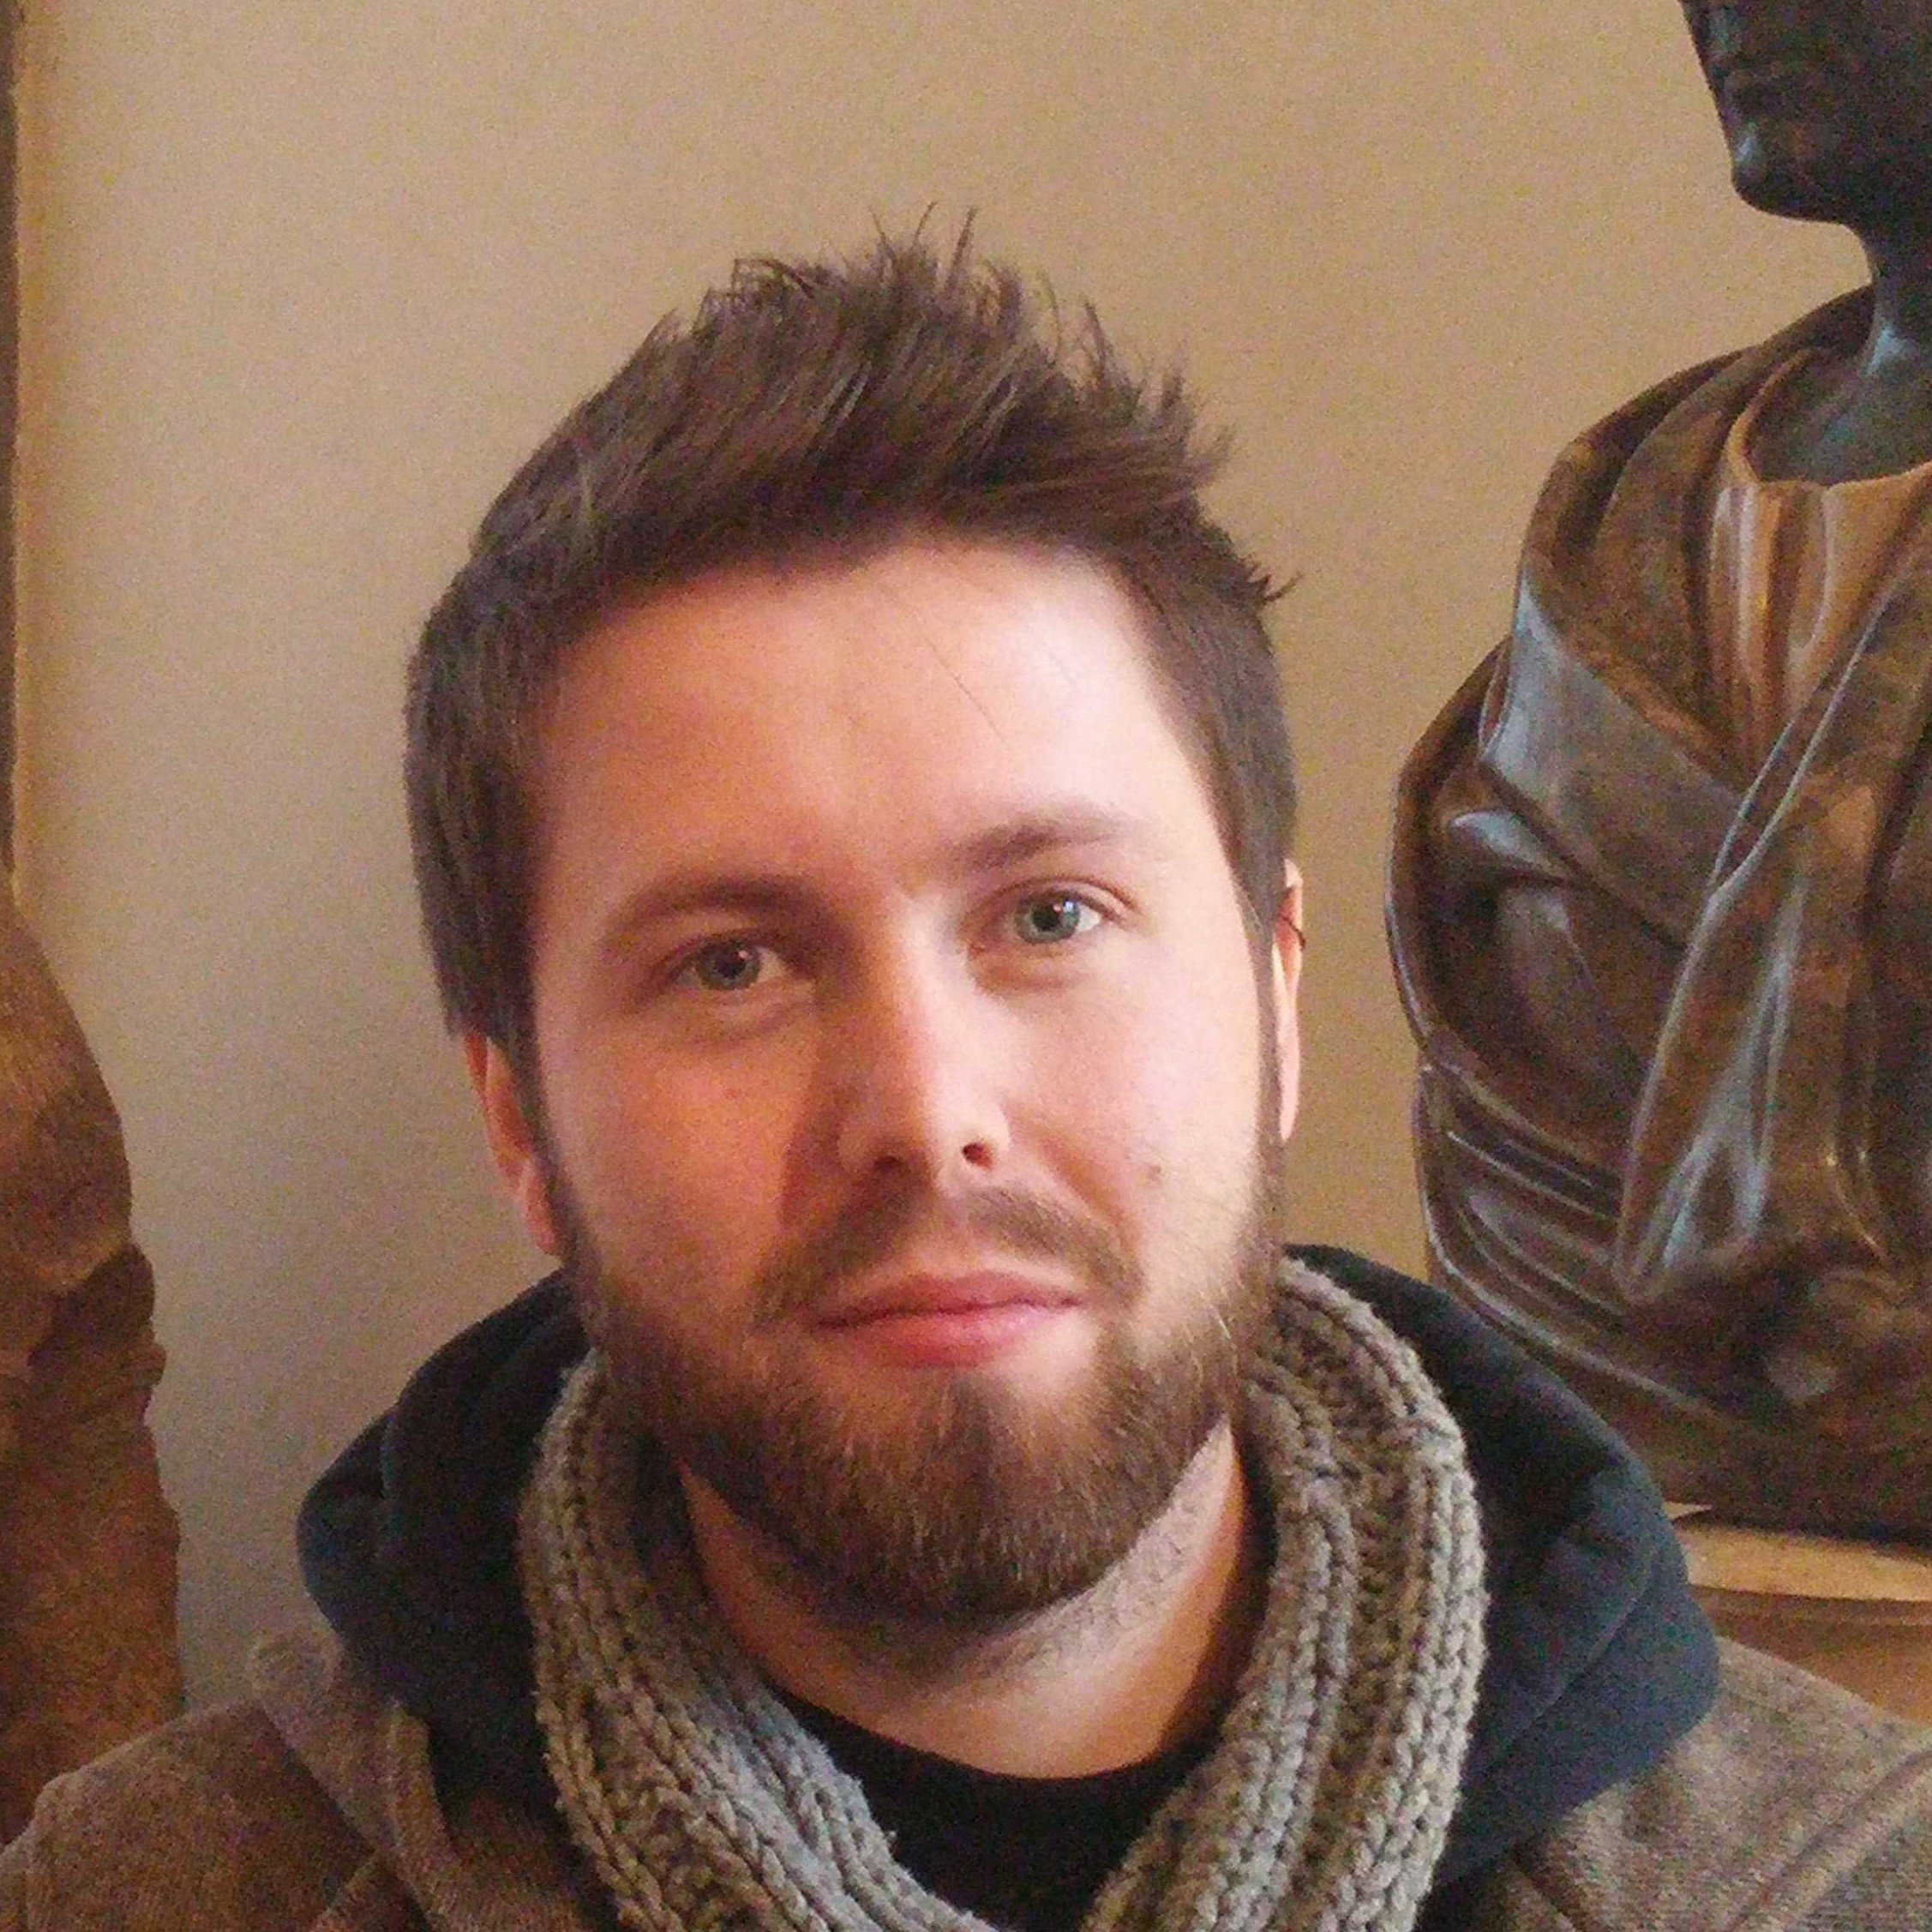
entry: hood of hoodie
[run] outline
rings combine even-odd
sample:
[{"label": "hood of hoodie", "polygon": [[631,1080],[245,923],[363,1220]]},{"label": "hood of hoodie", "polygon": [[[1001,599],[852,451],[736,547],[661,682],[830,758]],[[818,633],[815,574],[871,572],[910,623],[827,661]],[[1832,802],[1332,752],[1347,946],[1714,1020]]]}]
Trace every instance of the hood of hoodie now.
[{"label": "hood of hoodie", "polygon": [[[1716,1691],[1716,1649],[1653,1485],[1625,1444],[1561,1384],[1439,1292],[1337,1249],[1305,1248],[1295,1257],[1366,1302],[1414,1348],[1461,1427],[1482,1507],[1488,1568],[1487,1657],[1460,1802],[1436,1878],[1443,1886],[1480,1869],[1589,1798],[1646,1769],[1704,1715]],[[416,1373],[393,1409],[357,1437],[310,1491],[298,1519],[298,1543],[307,1586],[349,1654],[382,1690],[429,1728],[439,1778],[477,1779],[546,1817],[555,1803],[533,1703],[531,1638],[516,1570],[517,1503],[564,1377],[587,1346],[560,1278],[554,1275],[442,1347]]]}]

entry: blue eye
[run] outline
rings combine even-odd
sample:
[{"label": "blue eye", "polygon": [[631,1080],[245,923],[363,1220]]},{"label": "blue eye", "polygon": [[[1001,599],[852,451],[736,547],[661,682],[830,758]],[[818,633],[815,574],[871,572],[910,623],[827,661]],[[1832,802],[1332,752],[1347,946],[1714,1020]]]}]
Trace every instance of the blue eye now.
[{"label": "blue eye", "polygon": [[705,945],[690,958],[682,972],[705,991],[729,993],[750,990],[764,975],[768,948],[747,940],[723,940]]},{"label": "blue eye", "polygon": [[1056,894],[1026,901],[1015,909],[1013,917],[1016,933],[1026,945],[1049,945],[1071,939],[1092,928],[1101,916],[1093,906],[1073,894]]}]

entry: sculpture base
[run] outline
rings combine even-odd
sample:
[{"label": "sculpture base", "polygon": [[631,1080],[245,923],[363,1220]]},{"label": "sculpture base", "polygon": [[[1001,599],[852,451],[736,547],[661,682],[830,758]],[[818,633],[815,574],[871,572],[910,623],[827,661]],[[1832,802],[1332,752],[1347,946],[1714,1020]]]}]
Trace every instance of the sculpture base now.
[{"label": "sculpture base", "polygon": [[1895,1546],[1746,1528],[1690,1513],[1676,1522],[1697,1599],[1720,1635],[1809,1669],[1896,1714],[1932,1725],[1932,1555]]}]

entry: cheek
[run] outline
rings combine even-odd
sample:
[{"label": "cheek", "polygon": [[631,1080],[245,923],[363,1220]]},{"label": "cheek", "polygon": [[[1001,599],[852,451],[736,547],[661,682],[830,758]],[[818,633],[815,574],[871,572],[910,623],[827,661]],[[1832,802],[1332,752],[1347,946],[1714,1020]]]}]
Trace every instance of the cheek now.
[{"label": "cheek", "polygon": [[579,1211],[606,1264],[620,1273],[660,1272],[658,1253],[717,1277],[747,1270],[778,1211],[785,1187],[787,1118],[782,1095],[772,1083],[670,1069],[662,1059],[608,1044],[604,1052],[547,1081],[553,1146]]},{"label": "cheek", "polygon": [[1148,987],[1106,1011],[1088,1015],[1045,1083],[1049,1100],[1065,1128],[1075,1121],[1125,1219],[1163,1214],[1178,1197],[1215,1197],[1246,1169],[1255,1143],[1263,1090],[1257,993],[1243,953],[1237,974],[1203,973],[1181,998],[1172,982]]}]

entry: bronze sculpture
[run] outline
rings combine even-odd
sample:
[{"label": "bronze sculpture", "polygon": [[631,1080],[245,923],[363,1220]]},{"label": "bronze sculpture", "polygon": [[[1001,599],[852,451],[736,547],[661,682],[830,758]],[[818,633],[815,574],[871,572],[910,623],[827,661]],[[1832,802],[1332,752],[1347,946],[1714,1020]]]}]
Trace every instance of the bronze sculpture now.
[{"label": "bronze sculpture", "polygon": [[22,1827],[45,1780],[173,1716],[182,1699],[175,1625],[177,1521],[163,1496],[145,1413],[163,1362],[152,1330],[153,1277],[129,1231],[129,1177],[118,1118],[77,1023],[15,909],[10,890],[0,881],[0,1843]]},{"label": "bronze sculpture", "polygon": [[1558,459],[1527,535],[1512,636],[1464,687],[1411,756],[1400,790],[1389,921],[1399,981],[1421,1049],[1417,1141],[1434,1271],[1560,1370],[1638,1443],[1668,1493],[1747,1522],[1851,1533],[1932,1535],[1932,4],[1927,0],[1685,0],[1685,15],[1719,109],[1737,189],[1761,210],[1849,225],[1865,247],[1872,282],[1750,351],[1677,375],[1585,434]]}]

